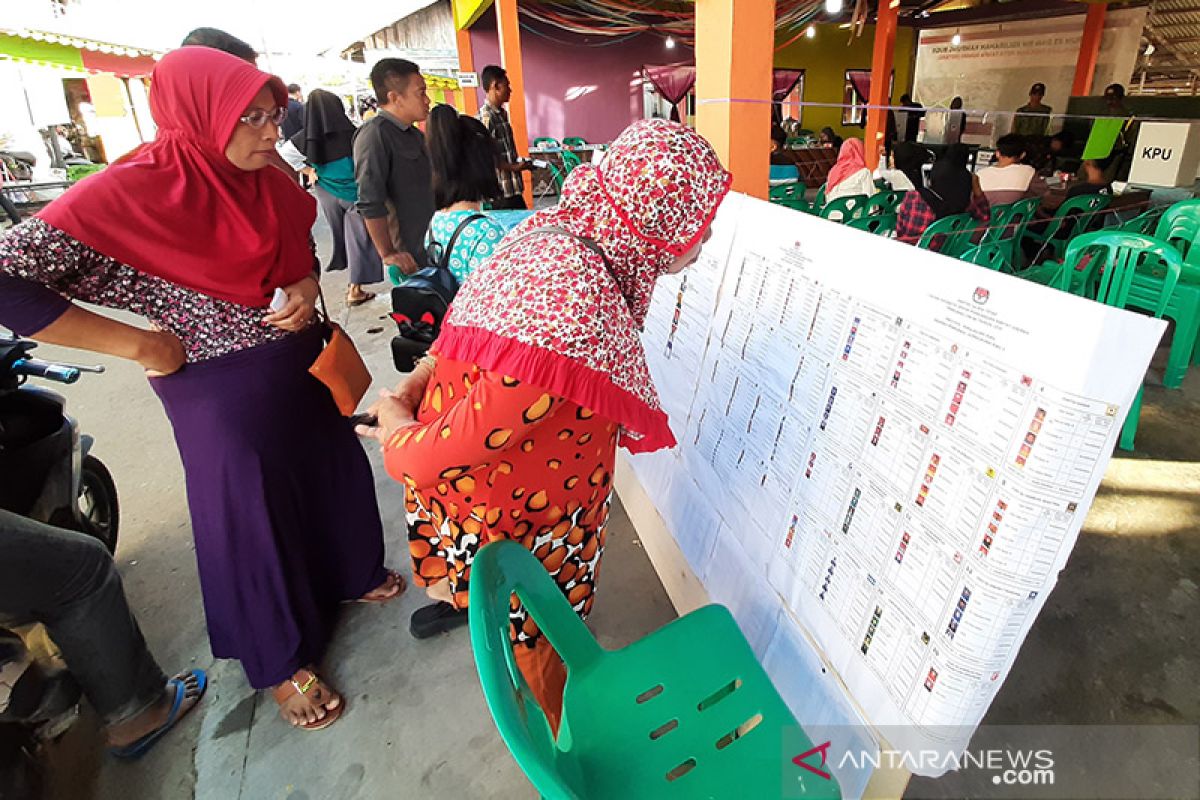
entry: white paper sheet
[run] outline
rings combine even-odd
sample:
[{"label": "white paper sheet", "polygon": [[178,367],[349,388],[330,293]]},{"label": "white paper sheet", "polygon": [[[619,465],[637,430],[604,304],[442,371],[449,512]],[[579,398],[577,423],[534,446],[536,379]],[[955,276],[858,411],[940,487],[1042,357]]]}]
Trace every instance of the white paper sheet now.
[{"label": "white paper sheet", "polygon": [[[979,724],[1072,548],[1126,414],[1165,324],[739,195],[719,213],[716,245],[691,275],[681,303],[678,285],[661,284],[645,329],[652,372],[669,405],[679,444],[677,459],[655,461],[656,469],[678,471],[655,496],[665,519],[714,595],[725,599],[759,644],[776,641],[778,621],[763,609],[760,589],[811,637],[873,726],[891,726],[892,747],[966,747],[963,732]],[[695,529],[716,519],[712,543]],[[786,667],[776,659],[767,664],[778,683]],[[940,726],[959,726],[948,742]]]}]

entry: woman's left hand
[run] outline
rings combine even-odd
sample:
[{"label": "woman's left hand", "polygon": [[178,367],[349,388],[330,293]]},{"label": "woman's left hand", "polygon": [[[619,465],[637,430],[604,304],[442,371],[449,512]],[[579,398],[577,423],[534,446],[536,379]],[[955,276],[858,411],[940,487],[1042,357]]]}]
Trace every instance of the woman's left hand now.
[{"label": "woman's left hand", "polygon": [[377,421],[375,426],[358,425],[356,431],[361,436],[377,439],[384,447],[397,430],[417,423],[412,410],[404,399],[391,390],[383,389],[380,393],[380,399],[367,411],[376,417]]},{"label": "woman's left hand", "polygon": [[282,288],[288,299],[282,309],[266,315],[263,321],[284,331],[295,332],[302,330],[310,323],[315,314],[319,287],[315,276],[307,276],[299,282]]}]

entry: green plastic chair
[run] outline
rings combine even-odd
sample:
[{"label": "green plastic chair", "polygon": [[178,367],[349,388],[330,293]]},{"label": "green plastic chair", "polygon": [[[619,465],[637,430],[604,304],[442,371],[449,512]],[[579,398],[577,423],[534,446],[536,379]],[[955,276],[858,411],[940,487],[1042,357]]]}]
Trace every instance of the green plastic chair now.
[{"label": "green plastic chair", "polygon": [[[1163,273],[1151,311],[1155,318],[1161,318],[1169,305],[1182,273],[1183,261],[1178,252],[1167,242],[1141,234],[1116,231],[1101,231],[1076,237],[1069,244],[1059,276],[1053,284],[1054,288],[1076,292],[1107,305],[1123,309],[1132,304],[1134,281],[1140,272],[1158,271]],[[1123,450],[1133,450],[1142,401],[1143,389],[1139,389],[1121,431],[1119,445]],[[1073,266],[1081,263],[1085,255],[1090,257],[1081,270]]]},{"label": "green plastic chair", "polygon": [[534,139],[533,144],[533,148],[538,149],[561,149],[562,145],[558,140],[551,137],[539,137]]},{"label": "green plastic chair", "polygon": [[[938,251],[946,255],[956,256],[971,246],[970,240],[975,227],[975,219],[970,214],[962,213],[941,218],[929,225],[921,235],[916,246],[922,249]],[[938,237],[942,237],[939,247],[933,247],[934,242]]]},{"label": "green plastic chair", "polygon": [[562,166],[550,163],[551,176],[556,192],[561,193],[564,182],[569,175],[574,169],[583,163],[579,156],[569,151],[564,150],[560,153],[562,160]]},{"label": "green plastic chair", "polygon": [[565,137],[562,141],[563,147],[586,147],[589,143],[581,137]]},{"label": "green plastic chair", "polygon": [[1200,239],[1200,199],[1190,199],[1178,202],[1161,212],[1161,216],[1154,230],[1154,237],[1168,242],[1176,248],[1187,263],[1200,266],[1200,249],[1196,246]]},{"label": "green plastic chair", "polygon": [[1060,260],[1068,242],[1078,235],[1089,231],[1099,224],[1102,218],[1102,213],[1112,201],[1111,195],[1101,194],[1090,194],[1068,199],[1059,207],[1042,232],[1026,231],[1025,236],[1042,244],[1041,253],[1049,250],[1052,260]]},{"label": "green plastic chair", "polygon": [[969,248],[958,256],[960,260],[996,271],[1011,273],[1013,269],[1009,254],[1010,250],[1006,242],[994,242],[987,244],[981,244]]},{"label": "green plastic chair", "polygon": [[887,214],[895,214],[906,193],[905,191],[884,190],[878,192],[868,199],[866,211],[866,215]]},{"label": "green plastic chair", "polygon": [[856,219],[852,219],[847,222],[847,226],[870,232],[882,236],[891,237],[894,233],[897,222],[897,215],[893,213],[869,215]]},{"label": "green plastic chair", "polygon": [[810,205],[810,212],[814,215],[819,215],[826,202],[826,184],[823,183],[818,189],[816,194]]},{"label": "green plastic chair", "polygon": [[993,206],[987,228],[978,243],[979,245],[1000,244],[1004,247],[1006,260],[1011,270],[1023,265],[1024,257],[1020,244],[1041,202],[1038,197],[1024,199],[1008,204]]},{"label": "green plastic chair", "polygon": [[805,185],[798,181],[792,183],[769,187],[769,201],[796,210],[806,212],[810,211],[809,206],[804,197],[805,191]]},{"label": "green plastic chair", "polygon": [[1147,235],[1155,235],[1159,220],[1163,215],[1166,207],[1156,207],[1148,210],[1118,225],[1116,230]]},{"label": "green plastic chair", "polygon": [[[557,800],[592,800],[736,798],[778,798],[787,791],[806,798],[840,798],[837,781],[823,779],[790,762],[785,753],[800,755],[812,747],[757,660],[729,611],[720,605],[705,606],[618,651],[601,648],[542,565],[521,544],[505,540],[481,548],[472,564],[469,625],[472,648],[486,702],[502,737],[521,769],[542,797]],[[568,667],[561,722],[556,738],[517,667],[509,639],[510,597],[515,594]]]},{"label": "green plastic chair", "polygon": [[866,216],[867,196],[859,194],[843,196],[822,205],[818,213],[822,218],[843,223]]}]

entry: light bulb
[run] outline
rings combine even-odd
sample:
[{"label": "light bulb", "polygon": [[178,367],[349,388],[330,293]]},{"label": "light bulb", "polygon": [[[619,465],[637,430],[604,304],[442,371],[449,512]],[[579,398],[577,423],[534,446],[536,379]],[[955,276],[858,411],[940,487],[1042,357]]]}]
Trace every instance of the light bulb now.
[{"label": "light bulb", "polygon": [[840,14],[843,9],[843,0],[825,0],[825,10],[827,14]]},{"label": "light bulb", "polygon": [[953,46],[959,46],[962,40],[960,34],[957,33],[952,36],[951,42]]},{"label": "light bulb", "polygon": [[665,47],[668,49],[673,49],[675,46],[675,41],[672,36],[668,36],[665,41]]},{"label": "light bulb", "polygon": [[815,26],[810,25],[805,31],[805,35],[810,39],[815,38],[816,34]]}]

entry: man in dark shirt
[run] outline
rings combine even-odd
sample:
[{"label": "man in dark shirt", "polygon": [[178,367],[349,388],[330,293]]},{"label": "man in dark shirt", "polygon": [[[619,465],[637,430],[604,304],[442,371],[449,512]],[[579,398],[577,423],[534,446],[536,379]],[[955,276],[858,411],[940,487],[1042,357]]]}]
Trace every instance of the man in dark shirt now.
[{"label": "man in dark shirt", "polygon": [[908,93],[901,95],[901,104],[902,110],[898,116],[903,120],[901,135],[902,141],[916,142],[919,134],[920,121],[924,115],[924,108],[922,104],[913,100]]},{"label": "man in dark shirt", "polygon": [[481,84],[486,94],[486,102],[480,110],[479,118],[492,136],[496,145],[497,176],[503,196],[492,201],[491,208],[496,209],[523,210],[528,208],[523,195],[524,185],[520,171],[532,169],[532,164],[519,160],[512,127],[504,107],[511,98],[512,90],[506,71],[497,65],[488,65],[481,73]]},{"label": "man in dark shirt", "polygon": [[358,129],[354,139],[355,176],[358,186],[358,208],[364,218],[368,232],[385,266],[394,265],[409,276],[425,265],[424,236],[434,212],[431,165],[423,135],[414,125],[428,118],[430,105],[425,82],[416,64],[402,59],[384,58],[371,70],[371,80],[379,105],[379,113]]},{"label": "man in dark shirt", "polygon": [[288,113],[281,130],[283,139],[290,139],[305,127],[305,110],[301,88],[298,84],[292,83],[287,86],[289,98],[287,104]]}]

